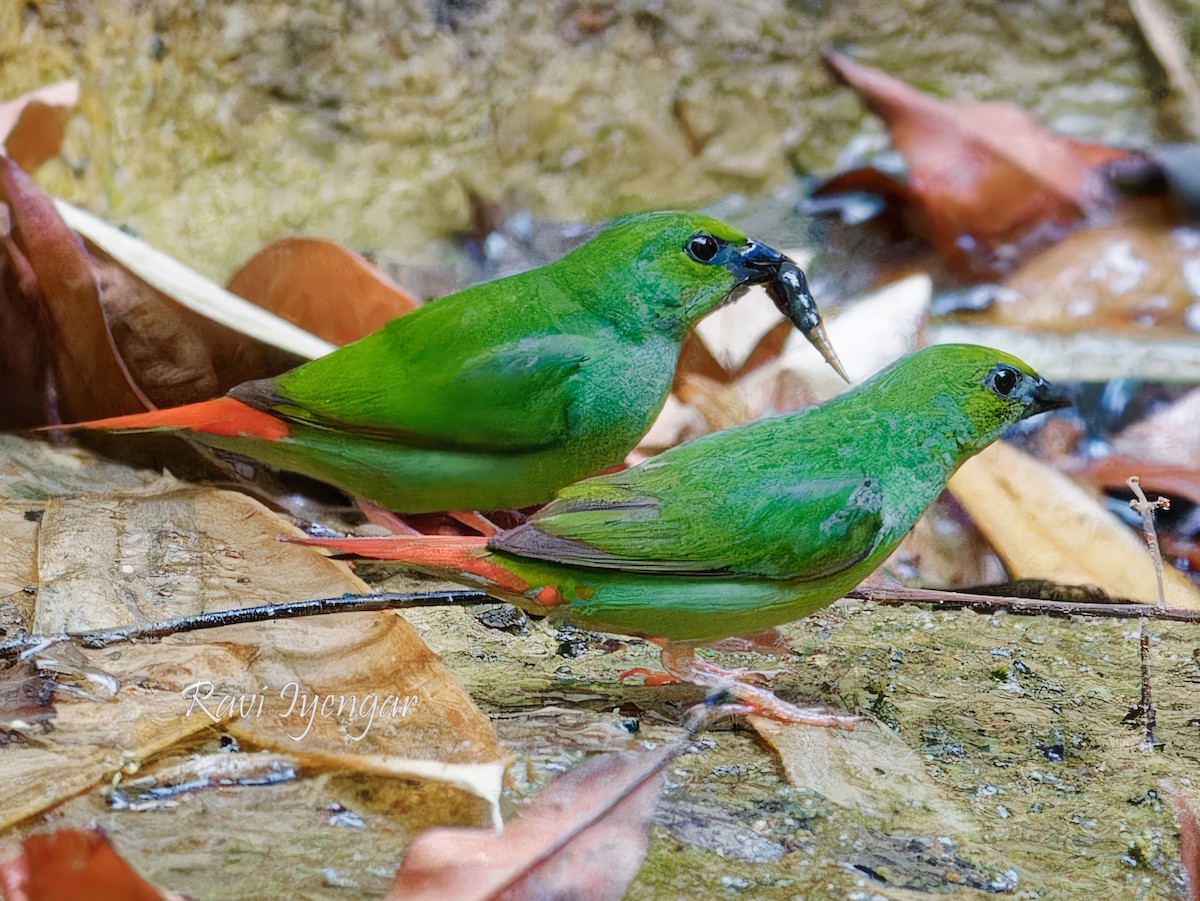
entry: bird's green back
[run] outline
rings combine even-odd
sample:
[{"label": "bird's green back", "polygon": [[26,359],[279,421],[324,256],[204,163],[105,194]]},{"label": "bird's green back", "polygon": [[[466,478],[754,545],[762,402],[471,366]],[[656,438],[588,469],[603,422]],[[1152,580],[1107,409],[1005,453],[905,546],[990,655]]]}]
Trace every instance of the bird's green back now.
[{"label": "bird's green back", "polygon": [[781,580],[817,579],[866,562],[872,569],[910,529],[956,468],[1028,412],[1021,399],[1000,397],[987,383],[999,366],[1036,378],[1024,363],[998,351],[966,345],[930,347],[903,360],[827,404],[706,436],[668,451],[634,468],[570,485],[524,527],[494,543],[504,552],[598,569],[719,575],[732,573]]},{"label": "bird's green back", "polygon": [[[280,411],[295,418],[418,444],[428,443],[507,450],[534,449],[569,437],[575,425],[572,403],[612,408],[612,420],[627,411],[641,422],[657,413],[677,348],[689,328],[730,294],[737,280],[726,268],[698,264],[681,251],[689,235],[706,230],[733,242],[745,242],[744,236],[708,217],[685,214],[651,214],[623,221],[556,262],[537,269],[470,288],[428,304],[359,341],[277,378],[271,387],[282,399]],[[648,372],[620,376],[647,346],[668,363]],[[604,386],[616,381],[610,397],[582,397],[585,381]]]}]

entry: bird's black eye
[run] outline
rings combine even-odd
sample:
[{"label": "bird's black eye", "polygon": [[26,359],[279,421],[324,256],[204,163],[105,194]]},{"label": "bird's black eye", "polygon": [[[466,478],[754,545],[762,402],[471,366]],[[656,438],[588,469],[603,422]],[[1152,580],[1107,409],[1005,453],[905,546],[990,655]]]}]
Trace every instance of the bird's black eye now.
[{"label": "bird's black eye", "polygon": [[1008,397],[1021,381],[1021,374],[1014,368],[1002,365],[996,367],[990,375],[988,384],[992,391],[1000,397]]},{"label": "bird's black eye", "polygon": [[700,233],[689,238],[685,246],[686,252],[695,260],[702,263],[708,263],[712,261],[718,252],[721,243],[710,234]]}]

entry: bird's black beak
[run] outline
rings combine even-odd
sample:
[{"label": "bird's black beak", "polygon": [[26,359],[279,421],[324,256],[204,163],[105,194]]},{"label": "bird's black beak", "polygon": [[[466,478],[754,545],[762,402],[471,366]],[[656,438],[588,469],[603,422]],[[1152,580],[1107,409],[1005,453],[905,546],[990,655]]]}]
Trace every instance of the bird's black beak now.
[{"label": "bird's black beak", "polygon": [[850,381],[824,329],[816,303],[809,290],[804,273],[795,263],[785,258],[775,277],[766,283],[766,291],[782,314],[795,325],[843,380]]},{"label": "bird's black beak", "polygon": [[787,257],[772,248],[754,241],[749,241],[726,266],[741,284],[760,284],[769,282],[777,276],[782,265],[787,261]]},{"label": "bird's black beak", "polygon": [[1032,402],[1029,407],[1027,415],[1031,416],[1039,413],[1071,406],[1072,402],[1063,391],[1039,376],[1036,381],[1030,395]]}]

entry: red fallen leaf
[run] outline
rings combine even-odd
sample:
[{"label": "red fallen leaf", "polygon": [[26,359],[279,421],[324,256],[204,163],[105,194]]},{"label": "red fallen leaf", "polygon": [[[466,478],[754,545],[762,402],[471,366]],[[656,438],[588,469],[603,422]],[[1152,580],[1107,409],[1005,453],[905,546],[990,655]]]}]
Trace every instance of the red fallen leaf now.
[{"label": "red fallen leaf", "polygon": [[1090,462],[1078,475],[1097,485],[1108,488],[1125,488],[1127,479],[1131,476],[1138,476],[1146,492],[1163,494],[1169,497],[1184,497],[1200,505],[1200,470],[1161,463],[1151,460],[1135,460],[1117,456],[1109,456]]},{"label": "red fallen leaf", "polygon": [[374,331],[393,319],[417,308],[419,302],[359,255],[327,240],[307,238],[286,238],[272,244],[260,251],[241,268],[227,286],[230,291],[335,344],[347,344]]},{"label": "red fallen leaf", "polygon": [[663,781],[665,768],[690,746],[682,741],[650,752],[600,755],[560,777],[535,798],[527,810],[498,834],[482,830],[434,829],[420,835],[407,852],[386,901],[437,901],[444,898],[464,900],[556,898],[620,899],[640,867],[648,842],[648,828]]},{"label": "red fallen leaf", "polygon": [[0,425],[11,427],[35,426],[53,421],[49,366],[42,344],[37,338],[39,331],[38,307],[28,299],[36,294],[36,275],[12,240],[9,212],[6,206],[0,203],[0,336],[4,336],[3,351],[0,355],[0,383],[6,387],[0,394]]},{"label": "red fallen leaf", "polygon": [[38,305],[38,312],[30,319],[50,340],[44,345],[52,358],[59,412],[71,419],[118,415],[152,407],[147,397],[134,383],[127,367],[118,355],[101,309],[99,285],[80,240],[57,216],[50,201],[12,160],[2,157],[0,177],[4,199],[11,209],[13,246],[21,254],[14,267],[26,267],[36,279],[36,288],[26,282],[27,302]]},{"label": "red fallen leaf", "polygon": [[77,81],[65,81],[30,93],[0,105],[0,143],[9,157],[26,172],[31,172],[47,159],[58,154],[65,134],[66,123],[71,111],[78,101],[79,86]]},{"label": "red fallen leaf", "polygon": [[83,897],[95,901],[161,901],[165,899],[184,899],[181,895],[157,890],[137,875],[113,849],[101,829],[85,831],[65,829],[56,833],[31,835],[23,840],[19,854],[0,865],[0,894],[8,901],[74,901]]},{"label": "red fallen leaf", "polygon": [[1193,901],[1200,901],[1200,824],[1187,799],[1178,795],[1175,799],[1176,809],[1180,823],[1180,862],[1187,875],[1188,889],[1188,897]]},{"label": "red fallen leaf", "polygon": [[118,415],[210,398],[245,380],[273,375],[298,362],[294,357],[257,342],[181,306],[96,251],[92,253],[62,221],[50,201],[12,160],[0,158],[0,200],[7,201],[12,229],[0,228],[0,309],[1,340],[0,375],[6,376],[4,397],[0,402],[0,427],[11,428]]},{"label": "red fallen leaf", "polygon": [[[825,61],[838,76],[857,90],[868,105],[888,124],[893,144],[909,163],[907,183],[858,172],[834,179],[821,188],[821,195],[864,189],[903,199],[912,230],[926,239],[945,260],[958,267],[973,263],[972,244],[988,253],[1025,238],[1034,243],[1056,237],[1044,232],[1059,232],[1104,205],[1109,194],[1103,176],[1089,170],[1099,164],[1129,155],[1122,150],[1065,139],[1040,129],[1025,110],[1007,103],[960,103],[937,100],[890,76],[835,53],[825,53]],[[985,260],[988,265],[996,267],[998,260]]]},{"label": "red fallen leaf", "polygon": [[1125,489],[1125,479],[1136,474],[1147,491],[1186,498],[1200,504],[1200,388],[1185,394],[1163,409],[1146,418],[1127,427],[1112,438],[1113,455],[1089,462],[1077,475],[1102,487]]}]

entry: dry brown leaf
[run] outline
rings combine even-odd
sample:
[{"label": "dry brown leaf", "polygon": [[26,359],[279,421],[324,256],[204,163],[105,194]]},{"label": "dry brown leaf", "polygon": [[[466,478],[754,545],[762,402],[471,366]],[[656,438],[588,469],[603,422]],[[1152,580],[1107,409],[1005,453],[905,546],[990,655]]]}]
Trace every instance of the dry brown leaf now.
[{"label": "dry brown leaf", "polygon": [[1198,299],[1187,273],[1192,269],[1200,270],[1200,242],[1160,223],[1138,222],[1076,232],[1030,260],[1007,281],[996,302],[982,312],[959,314],[964,320],[1021,329],[1043,330],[1070,334],[1084,329],[1141,334],[1151,331],[1196,336],[1186,325],[1186,312]]},{"label": "dry brown leaf", "polygon": [[533,800],[528,808],[499,834],[477,830],[437,829],[421,835],[408,850],[387,898],[396,901],[454,898],[458,901],[551,898],[621,899],[640,867],[648,842],[648,829],[663,782],[665,767],[688,748],[687,743],[676,743],[645,752],[602,755],[592,759],[555,780]]},{"label": "dry brown leaf", "polygon": [[[910,172],[905,183],[891,182],[890,194],[904,199],[912,220],[911,229],[927,239],[944,259],[956,265],[995,261],[979,260],[975,250],[991,251],[1029,236],[1034,229],[1068,226],[1103,204],[1108,194],[1103,178],[1089,170],[1098,164],[1128,155],[1122,150],[1067,140],[1039,128],[1026,111],[1007,103],[959,103],[938,100],[878,70],[860,64],[841,54],[825,53],[825,61],[838,76],[853,87],[888,126],[894,147],[905,157]],[[822,189],[822,193],[879,188],[835,179]]]},{"label": "dry brown leaf", "polygon": [[[13,239],[8,246],[20,252],[9,264],[10,269],[23,265],[34,277],[34,283],[20,285],[33,334],[5,335],[10,343],[30,342],[44,349],[38,367],[54,370],[53,392],[58,413],[71,419],[116,415],[150,408],[150,401],[137,386],[117,352],[102,313],[98,280],[77,237],[60,221],[50,202],[25,173],[7,158],[1,158],[3,198],[9,205]],[[42,423],[2,423],[7,427]],[[11,296],[4,298],[11,303],[19,299]]]},{"label": "dry brown leaf", "polygon": [[[1004,562],[1012,579],[1040,579],[1062,584],[1095,585],[1112,597],[1150,604],[1158,604],[1157,581],[1152,561],[1141,539],[1108,512],[1089,493],[1062,474],[1005,443],[998,442],[969,461],[950,479],[949,489],[967,511]],[[1167,605],[1200,610],[1200,592],[1181,574],[1168,566],[1164,572]]]},{"label": "dry brown leaf", "polygon": [[4,321],[14,329],[4,336],[22,361],[12,371],[19,407],[10,409],[0,426],[9,428],[114,415],[208,399],[247,379],[274,375],[299,361],[180,306],[115,263],[89,251],[59,217],[50,200],[10,160],[4,160],[3,187],[12,218],[11,240],[5,240]]},{"label": "dry brown leaf", "polygon": [[242,267],[229,283],[230,291],[335,344],[346,344],[377,330],[388,322],[417,308],[418,301],[359,255],[327,240],[297,237],[280,240],[261,250]]},{"label": "dry brown leaf", "polygon": [[1197,816],[1195,807],[1197,793],[1193,791],[1189,793],[1177,793],[1174,798],[1176,811],[1180,825],[1180,863],[1186,876],[1188,898],[1192,901],[1200,901],[1200,820]]},{"label": "dry brown leaf", "polygon": [[81,897],[100,901],[184,901],[184,896],[171,892],[162,892],[147,883],[116,853],[101,830],[62,829],[54,833],[31,835],[24,839],[17,853],[0,864],[0,892],[7,901],[72,901]]},{"label": "dry brown leaf", "polygon": [[47,159],[58,154],[65,134],[66,123],[79,98],[79,83],[71,80],[42,88],[0,105],[0,144],[11,159],[26,172],[31,172]]},{"label": "dry brown leaf", "polygon": [[1126,480],[1135,474],[1140,479],[1142,487],[1148,492],[1164,495],[1170,498],[1181,497],[1200,504],[1200,469],[1177,466],[1145,460],[1139,460],[1116,456],[1107,456],[1091,462],[1079,472],[1078,476],[1100,487],[1127,490]]},{"label": "dry brown leaf", "polygon": [[[0,826],[15,822],[109,778],[129,762],[138,762],[194,733],[214,729],[229,730],[247,744],[277,750],[311,765],[439,781],[495,800],[505,756],[491,728],[454,677],[399,616],[387,613],[322,617],[178,635],[158,643],[92,650],[59,644],[37,654],[38,663],[77,689],[59,697],[54,733],[0,756],[0,780],[7,788],[0,806]],[[38,593],[31,628],[39,632],[97,628],[248,605],[363,592],[367,587],[342,563],[274,539],[295,530],[255,501],[234,492],[184,486],[166,477],[121,495],[70,494],[68,487],[55,485],[55,468],[92,457],[9,439],[10,444],[46,449],[40,467],[63,495],[36,502],[10,500],[1,504],[0,527],[26,523],[25,510],[41,513],[34,536],[22,524],[0,540],[0,570],[33,573]],[[222,696],[251,699],[236,713],[210,720]],[[305,715],[287,710],[301,693],[311,701]],[[388,695],[397,698],[396,716],[381,710]],[[323,713],[310,705],[316,697],[334,699]],[[355,697],[356,708],[337,707],[341,697]],[[5,479],[0,484],[20,492],[22,482]],[[212,697],[191,701],[212,683]],[[402,716],[398,704],[415,697]]]}]

